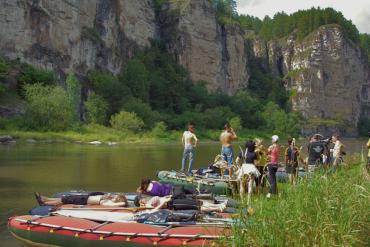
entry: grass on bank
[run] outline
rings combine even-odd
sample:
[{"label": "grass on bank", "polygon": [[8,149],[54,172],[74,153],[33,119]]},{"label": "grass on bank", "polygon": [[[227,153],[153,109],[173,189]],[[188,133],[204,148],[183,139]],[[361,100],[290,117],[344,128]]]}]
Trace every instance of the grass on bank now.
[{"label": "grass on bank", "polygon": [[256,200],[253,205],[256,213],[251,216],[240,214],[240,221],[233,229],[232,246],[370,246],[370,184],[369,175],[365,173],[363,165],[353,165],[349,168],[341,170],[332,175],[318,174],[312,179],[304,181],[295,187],[288,186],[280,187],[280,197],[269,200],[263,197]]},{"label": "grass on bank", "polygon": [[[65,131],[55,132],[49,131],[45,132],[37,131],[31,131],[19,130],[11,128],[5,129],[0,129],[0,136],[5,135],[9,135],[18,140],[25,141],[23,140],[32,139],[39,141],[68,142],[84,142],[99,141],[103,142],[140,143],[153,143],[176,142],[180,142],[183,131],[168,130],[162,129],[154,129],[147,131],[136,133],[128,131],[121,131],[111,128],[94,124],[89,125],[85,125],[78,128],[78,130],[72,131]],[[238,132],[240,142],[245,140],[257,137],[264,138],[265,140],[269,140],[272,133],[268,133],[264,131],[244,129]],[[200,142],[213,141],[217,141],[222,130],[198,130],[196,133]]]}]

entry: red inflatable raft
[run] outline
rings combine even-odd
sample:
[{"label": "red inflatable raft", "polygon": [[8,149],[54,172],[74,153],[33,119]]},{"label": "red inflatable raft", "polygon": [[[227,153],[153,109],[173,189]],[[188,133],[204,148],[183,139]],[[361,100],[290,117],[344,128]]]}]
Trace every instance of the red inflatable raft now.
[{"label": "red inflatable raft", "polygon": [[102,246],[106,247],[115,246],[169,246],[179,246],[183,245],[190,246],[214,246],[219,238],[230,234],[230,229],[216,226],[171,226],[165,227],[135,223],[99,223],[89,220],[70,217],[58,216],[35,217],[35,216],[26,215],[10,218],[8,221],[8,227],[11,233],[19,240],[31,246]]}]

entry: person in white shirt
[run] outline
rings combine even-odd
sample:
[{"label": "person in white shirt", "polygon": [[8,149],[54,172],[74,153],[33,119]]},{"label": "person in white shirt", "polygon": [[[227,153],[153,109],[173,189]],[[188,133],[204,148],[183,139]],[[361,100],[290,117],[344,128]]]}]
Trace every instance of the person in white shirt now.
[{"label": "person in white shirt", "polygon": [[197,144],[198,140],[194,132],[195,132],[195,128],[193,124],[189,124],[188,126],[188,130],[183,133],[182,139],[182,143],[184,147],[184,149],[182,161],[182,166],[181,171],[185,173],[185,168],[187,160],[189,160],[189,166],[187,170],[187,174],[189,175],[191,174],[192,166],[194,162],[195,152],[195,148]]},{"label": "person in white shirt", "polygon": [[332,152],[333,162],[333,166],[336,167],[338,166],[342,159],[344,151],[344,146],[340,140],[338,135],[333,135],[332,137],[332,141],[334,144],[334,148],[330,150]]}]

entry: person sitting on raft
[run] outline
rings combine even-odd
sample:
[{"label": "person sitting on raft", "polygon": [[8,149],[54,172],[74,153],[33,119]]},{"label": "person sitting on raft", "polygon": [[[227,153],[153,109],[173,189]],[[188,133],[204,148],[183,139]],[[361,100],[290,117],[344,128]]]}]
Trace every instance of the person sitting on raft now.
[{"label": "person sitting on raft", "polygon": [[186,194],[197,194],[196,190],[186,189],[182,186],[174,186],[170,184],[163,184],[157,181],[153,181],[147,178],[143,178],[141,181],[141,184],[137,191],[139,193],[147,194],[151,196],[157,196],[162,197],[170,195],[172,195],[176,197],[182,196]]},{"label": "person sitting on raft", "polygon": [[[162,209],[185,210],[198,210],[202,212],[224,212],[227,207],[227,200],[219,204],[213,203],[208,200],[188,199],[190,198],[184,199],[176,199],[171,195],[167,195],[169,196],[161,197],[155,196],[150,198],[146,197],[147,198],[142,198],[136,197],[134,202],[135,206],[139,207],[148,208],[154,208],[154,210]],[[234,208],[231,213],[235,213],[236,211]]]},{"label": "person sitting on raft", "polygon": [[51,198],[40,195],[38,192],[35,192],[35,196],[40,206],[60,206],[64,204],[85,205],[98,205],[116,207],[127,207],[128,203],[127,199],[123,193],[116,194],[107,194],[100,192],[94,192],[84,195],[64,195],[60,198]]}]

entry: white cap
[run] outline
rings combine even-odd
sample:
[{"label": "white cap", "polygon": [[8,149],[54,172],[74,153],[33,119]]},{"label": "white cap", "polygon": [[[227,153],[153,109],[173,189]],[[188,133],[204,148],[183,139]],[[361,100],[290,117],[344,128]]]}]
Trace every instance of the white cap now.
[{"label": "white cap", "polygon": [[279,139],[278,135],[273,135],[272,137],[272,141],[275,142],[277,142]]}]

